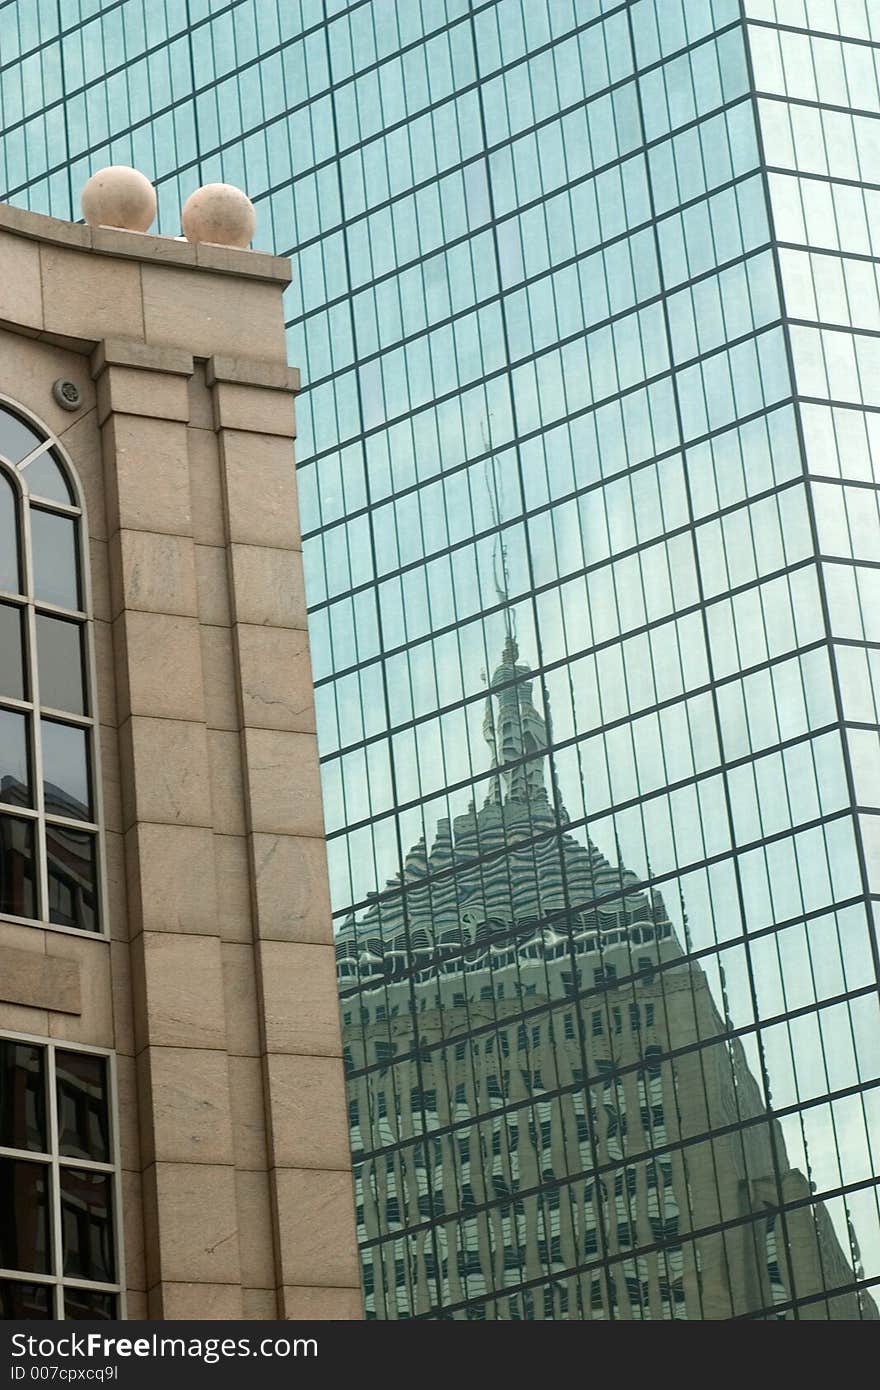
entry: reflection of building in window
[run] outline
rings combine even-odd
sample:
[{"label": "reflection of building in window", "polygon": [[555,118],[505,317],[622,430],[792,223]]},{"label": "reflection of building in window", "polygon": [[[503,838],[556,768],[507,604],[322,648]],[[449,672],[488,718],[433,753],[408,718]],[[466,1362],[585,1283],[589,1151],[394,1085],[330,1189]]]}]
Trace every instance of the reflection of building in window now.
[{"label": "reflection of building in window", "polygon": [[[97,929],[97,886],[95,874],[93,836],[55,818],[45,823],[49,918],[52,923],[93,931]],[[10,905],[9,910],[19,916],[34,917],[34,875],[32,834],[24,822],[7,816],[3,830],[5,842],[0,841],[0,890]],[[45,784],[45,802],[47,811],[54,816],[83,819],[85,808],[58,788]],[[0,780],[0,799],[7,805],[28,805],[27,789],[10,777]]]},{"label": "reflection of building in window", "polygon": [[368,1317],[447,1316],[478,1318],[709,1318],[790,1316],[794,1300],[802,1317],[875,1318],[872,1298],[853,1287],[858,1257],[853,1241],[836,1230],[806,1176],[789,1165],[781,1124],[770,1115],[744,1049],[699,959],[689,958],[686,930],[675,929],[659,891],[637,888],[636,876],[569,832],[564,809],[545,783],[547,730],[512,638],[491,683],[484,724],[496,774],[483,806],[439,823],[432,843],[413,846],[402,874],[360,919],[346,921],[337,938],[337,961],[344,1019],[357,1202]]},{"label": "reflection of building in window", "polygon": [[[86,832],[59,822],[47,821],[46,831],[47,860],[50,867],[48,878],[49,910],[50,918],[53,923],[94,931],[98,926],[97,888],[92,837]],[[47,794],[47,805],[58,806],[58,798],[53,796],[51,804]]]},{"label": "reflection of building in window", "polygon": [[120,1316],[120,1268],[115,1213],[119,1210],[118,1173],[114,1159],[110,1105],[109,1057],[89,1051],[9,1037],[0,1038],[0,1269],[0,1319],[22,1318],[111,1319]]}]

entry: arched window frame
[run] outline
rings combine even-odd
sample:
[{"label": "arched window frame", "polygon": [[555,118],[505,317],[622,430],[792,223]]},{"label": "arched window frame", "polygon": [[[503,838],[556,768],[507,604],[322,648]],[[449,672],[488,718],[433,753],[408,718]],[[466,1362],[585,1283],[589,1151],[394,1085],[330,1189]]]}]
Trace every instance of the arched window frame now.
[{"label": "arched window frame", "polygon": [[[0,920],[88,936],[108,936],[105,853],[103,835],[103,809],[93,612],[88,544],[89,528],[85,502],[77,471],[61,439],[44,422],[16,400],[0,393],[0,412],[11,415],[40,439],[38,444],[15,462],[11,460],[0,438],[0,474],[11,481],[15,500],[20,593],[6,589],[0,576],[0,603],[17,608],[24,614],[22,664],[25,675],[24,699],[0,692],[0,710],[18,712],[25,716],[31,788],[31,806],[14,805],[0,800],[0,816],[28,820],[34,827],[34,914],[9,912],[0,898]],[[68,817],[47,808],[44,780],[45,742],[41,721],[83,731],[89,799],[88,818]],[[41,694],[38,649],[38,617],[58,618],[76,625],[80,631],[83,714],[45,703]],[[91,837],[93,926],[72,924],[52,901],[48,836],[52,826]],[[34,512],[68,519],[73,522],[74,555],[78,608],[37,596],[35,585],[33,521]],[[66,503],[47,497],[29,484],[28,467],[46,455],[52,455],[73,500]]]}]

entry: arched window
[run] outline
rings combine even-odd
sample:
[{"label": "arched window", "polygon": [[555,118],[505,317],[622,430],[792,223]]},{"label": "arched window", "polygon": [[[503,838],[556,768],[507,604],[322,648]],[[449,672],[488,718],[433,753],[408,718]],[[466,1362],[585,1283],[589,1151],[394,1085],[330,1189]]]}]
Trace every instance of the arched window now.
[{"label": "arched window", "polygon": [[44,428],[0,399],[0,916],[92,932],[101,931],[95,724],[90,634],[83,564],[83,516],[71,474],[58,443]]}]

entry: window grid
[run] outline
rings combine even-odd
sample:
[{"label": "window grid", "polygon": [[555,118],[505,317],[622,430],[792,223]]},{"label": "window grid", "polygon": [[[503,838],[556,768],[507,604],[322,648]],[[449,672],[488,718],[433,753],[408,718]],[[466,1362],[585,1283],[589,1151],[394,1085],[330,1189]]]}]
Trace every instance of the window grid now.
[{"label": "window grid", "polygon": [[[0,1268],[0,1281],[47,1287],[52,1301],[46,1317],[65,1320],[65,1291],[111,1295],[115,1306],[114,1318],[125,1318],[125,1287],[119,1276],[124,1268],[124,1255],[121,1216],[122,1208],[121,1175],[115,1054],[111,1051],[70,1042],[52,1041],[29,1034],[5,1032],[0,1035],[0,1045],[21,1043],[35,1046],[44,1059],[43,1099],[47,1124],[48,1149],[44,1151],[0,1145],[0,1157],[43,1166],[50,1174],[49,1219],[52,1270],[46,1273],[24,1268]],[[111,1205],[112,1257],[117,1279],[113,1281],[83,1278],[65,1272],[66,1253],[62,1214],[61,1170],[106,1175],[111,1181]],[[59,1132],[57,1058],[58,1053],[105,1059],[106,1110],[109,1124],[110,1160],[106,1162],[62,1153]]]},{"label": "window grid", "polygon": [[[89,578],[83,555],[85,515],[81,506],[45,496],[28,488],[28,466],[53,458],[64,487],[72,491],[75,475],[66,458],[61,442],[16,403],[0,396],[0,408],[7,408],[6,421],[21,422],[40,441],[19,460],[11,461],[0,448],[0,472],[14,487],[22,591],[0,589],[0,602],[25,615],[24,646],[21,656],[29,699],[0,695],[0,709],[19,712],[28,719],[27,750],[33,805],[0,802],[0,811],[32,824],[36,835],[36,875],[37,911],[32,915],[4,911],[4,918],[63,930],[107,933],[104,923],[103,857],[100,840],[101,804],[102,797],[95,703],[96,681],[90,612]],[[82,714],[41,703],[37,624],[41,615],[76,624],[82,661]],[[77,837],[87,834],[92,870],[91,889],[85,889],[94,925],[88,927],[52,920],[48,842],[53,827]],[[94,816],[84,804],[79,815],[67,816],[47,805],[42,721],[46,719],[56,726],[83,731],[86,791]],[[31,518],[36,514],[69,519],[73,526],[73,576],[78,591],[76,603],[55,603],[36,594]]]}]

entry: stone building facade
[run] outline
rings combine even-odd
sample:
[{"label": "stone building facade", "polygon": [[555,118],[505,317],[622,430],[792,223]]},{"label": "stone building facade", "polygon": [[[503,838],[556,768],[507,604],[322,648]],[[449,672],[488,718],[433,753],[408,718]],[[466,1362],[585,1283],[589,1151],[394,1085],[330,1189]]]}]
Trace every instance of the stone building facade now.
[{"label": "stone building facade", "polygon": [[64,222],[4,207],[0,211],[0,516],[2,652],[0,683],[0,1164],[5,1170],[0,1261],[2,1316],[172,1318],[359,1318],[361,1301],[292,449],[297,373],[287,365],[282,307],[289,262],[262,254]]}]

